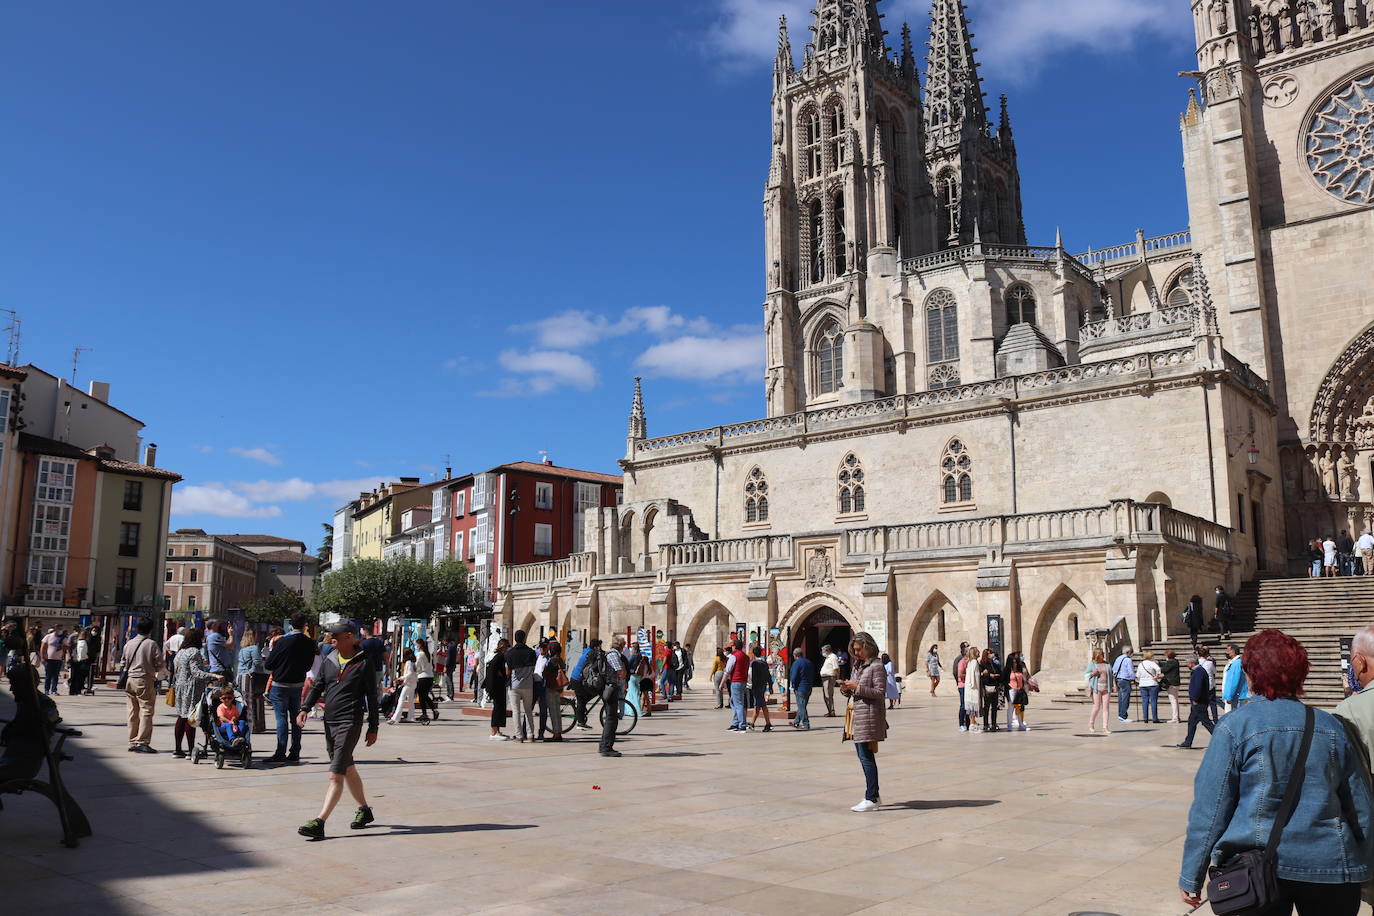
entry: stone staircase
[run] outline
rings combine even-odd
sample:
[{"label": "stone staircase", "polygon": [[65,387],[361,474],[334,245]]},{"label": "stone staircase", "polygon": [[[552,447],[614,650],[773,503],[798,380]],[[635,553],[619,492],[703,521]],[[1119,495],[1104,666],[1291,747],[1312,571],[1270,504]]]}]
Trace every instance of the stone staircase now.
[{"label": "stone staircase", "polygon": [[[1330,708],[1344,698],[1343,673],[1340,664],[1340,640],[1374,623],[1374,577],[1343,577],[1313,579],[1262,579],[1244,584],[1234,599],[1232,639],[1223,641],[1216,633],[1202,633],[1199,642],[1210,649],[1219,666],[1224,665],[1223,645],[1231,641],[1243,646],[1246,639],[1261,629],[1280,629],[1305,645],[1312,666],[1305,687],[1305,700],[1319,707]],[[1188,657],[1192,647],[1186,633],[1146,645],[1159,660],[1167,649],[1174,649],[1182,659]],[[1085,689],[1054,698],[1055,702],[1087,702]],[[1205,595],[1207,614],[1212,615],[1212,595]],[[1180,614],[1182,609],[1170,609],[1170,614]]]}]

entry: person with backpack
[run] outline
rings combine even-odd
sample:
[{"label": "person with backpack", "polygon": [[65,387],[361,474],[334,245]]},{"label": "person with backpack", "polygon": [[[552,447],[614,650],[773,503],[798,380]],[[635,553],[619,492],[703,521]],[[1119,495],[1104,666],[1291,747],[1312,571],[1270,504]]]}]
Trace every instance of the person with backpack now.
[{"label": "person with backpack", "polygon": [[754,657],[749,665],[748,680],[753,718],[748,727],[751,731],[756,728],[759,714],[762,711],[765,721],[763,732],[772,732],[772,727],[768,707],[768,696],[774,692],[775,684],[771,668],[765,658],[765,649],[761,646],[756,644],[752,649]]},{"label": "person with backpack", "polygon": [[594,670],[600,667],[601,661],[595,661],[603,652],[601,638],[591,640],[588,646],[584,649],[569,675],[569,683],[574,692],[574,728],[578,730],[590,730],[587,720],[588,716],[588,705],[593,698],[598,695],[598,691],[593,689],[584,681],[583,676],[590,662]]},{"label": "person with backpack", "polygon": [[1135,663],[1130,645],[1124,645],[1113,666],[1113,675],[1118,691],[1118,720],[1122,722],[1129,722],[1129,713],[1132,691],[1136,681]]},{"label": "person with backpack", "polygon": [[1229,639],[1231,635],[1230,623],[1233,612],[1233,605],[1231,597],[1227,594],[1222,586],[1218,585],[1215,590],[1215,619],[1219,635],[1224,639]]},{"label": "person with backpack", "polygon": [[511,739],[501,731],[507,720],[507,698],[510,679],[506,661],[507,652],[510,647],[510,642],[503,637],[495,645],[492,657],[487,660],[483,688],[492,702],[492,711],[490,717],[491,733],[488,740],[504,741]]},{"label": "person with backpack", "polygon": [[617,728],[621,714],[628,672],[622,651],[626,643],[624,635],[616,635],[612,640],[611,649],[600,656],[600,670],[593,669],[590,673],[584,669],[584,679],[591,677],[590,685],[602,684],[601,693],[605,716],[599,750],[602,757],[621,757],[622,753],[614,749]]},{"label": "person with backpack", "polygon": [[1189,633],[1191,645],[1195,651],[1199,645],[1199,636],[1203,623],[1203,609],[1202,598],[1198,595],[1193,595],[1182,613],[1182,620]]},{"label": "person with backpack", "polygon": [[669,643],[665,659],[665,676],[666,682],[665,699],[670,701],[680,699],[681,653],[674,643]]}]

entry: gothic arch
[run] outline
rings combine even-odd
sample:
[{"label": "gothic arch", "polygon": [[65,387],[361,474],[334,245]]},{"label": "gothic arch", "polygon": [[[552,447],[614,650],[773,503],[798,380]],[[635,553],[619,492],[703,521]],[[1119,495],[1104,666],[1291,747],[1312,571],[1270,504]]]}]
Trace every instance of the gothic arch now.
[{"label": "gothic arch", "polygon": [[1031,639],[1028,663],[1032,672],[1051,669],[1063,673],[1085,663],[1088,643],[1082,636],[1085,627],[1086,607],[1080,597],[1067,584],[1060,584],[1048,598],[1037,616]]},{"label": "gothic arch", "polygon": [[1352,340],[1336,359],[1317,390],[1309,421],[1309,442],[1353,443],[1363,447],[1374,447],[1374,425],[1367,424],[1353,425],[1355,421],[1366,415],[1374,417],[1374,323],[1370,323]]},{"label": "gothic arch", "polygon": [[790,606],[779,618],[778,626],[785,629],[790,626],[795,628],[799,627],[812,612],[822,607],[830,607],[846,619],[855,632],[862,630],[860,614],[848,601],[831,591],[813,591],[805,595]]},{"label": "gothic arch", "polygon": [[[617,559],[612,572],[616,573],[634,571],[636,556],[634,547],[635,533],[635,514],[633,510],[627,510],[621,516],[618,536]],[[623,569],[620,560],[624,560],[629,569]]]},{"label": "gothic arch", "polygon": [[[925,673],[923,661],[928,646],[933,643],[940,644],[941,661],[945,667],[951,669],[957,658],[958,643],[973,636],[974,632],[967,627],[957,606],[940,590],[936,589],[928,597],[917,612],[910,626],[905,643],[905,663],[902,667],[903,671]],[[945,632],[942,638],[939,629],[939,614],[945,612]]]},{"label": "gothic arch", "polygon": [[[708,659],[715,648],[724,646],[729,630],[731,616],[729,610],[718,601],[712,600],[706,603],[692,618],[681,641],[685,644],[694,647],[693,654],[698,663],[704,658]],[[701,639],[704,634],[709,638],[704,645]],[[714,632],[707,628],[714,624]],[[704,656],[700,654],[704,649],[708,654]]]},{"label": "gothic arch", "polygon": [[652,534],[659,512],[655,505],[645,511],[642,524],[643,564],[645,572],[652,570],[655,552],[652,546]]},{"label": "gothic arch", "polygon": [[1161,491],[1154,491],[1146,497],[1143,502],[1161,505],[1172,508],[1172,500],[1167,494]]},{"label": "gothic arch", "polygon": [[[527,613],[524,617],[521,624],[516,627],[516,631],[524,631],[528,635],[534,632],[534,628],[538,625],[536,615],[532,613]],[[514,635],[512,632],[512,643],[514,640]]]}]

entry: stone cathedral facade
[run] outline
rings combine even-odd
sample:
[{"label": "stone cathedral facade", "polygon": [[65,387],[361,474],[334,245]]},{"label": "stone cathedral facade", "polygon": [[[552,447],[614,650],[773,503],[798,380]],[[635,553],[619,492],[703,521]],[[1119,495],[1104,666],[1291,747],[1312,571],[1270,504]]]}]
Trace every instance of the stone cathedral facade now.
[{"label": "stone cathedral facade", "polygon": [[783,23],[773,75],[765,207],[766,418],[652,438],[637,383],[624,455],[625,502],[588,519],[586,554],[504,570],[501,615],[507,627],[574,629],[591,636],[657,625],[705,657],[736,628],[778,633],[810,649],[860,627],[874,632],[904,671],[915,670],[931,643],[951,660],[960,641],[1022,650],[1045,678],[1075,681],[1093,644],[1141,646],[1181,628],[1179,613],[1190,595],[1302,568],[1306,538],[1374,527],[1374,0],[1193,0],[1199,71],[1180,120],[1191,229],[1080,254],[1026,240],[1015,137],[1006,97],[990,107],[979,74],[965,7],[957,0],[933,0],[929,50],[920,69],[907,27],[890,48],[877,0],[817,0],[810,43],[796,55]]}]

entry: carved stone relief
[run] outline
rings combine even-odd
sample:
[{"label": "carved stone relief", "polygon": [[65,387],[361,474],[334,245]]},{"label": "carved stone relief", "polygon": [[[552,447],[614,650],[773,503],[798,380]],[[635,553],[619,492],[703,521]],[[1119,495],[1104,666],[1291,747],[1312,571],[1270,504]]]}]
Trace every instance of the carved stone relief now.
[{"label": "carved stone relief", "polygon": [[834,585],[834,566],[827,548],[821,547],[809,551],[806,567],[806,585],[814,587],[826,588]]},{"label": "carved stone relief", "polygon": [[1267,81],[1263,87],[1263,94],[1266,106],[1277,109],[1285,107],[1291,103],[1298,94],[1298,81],[1292,74],[1280,74]]}]

